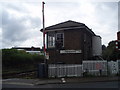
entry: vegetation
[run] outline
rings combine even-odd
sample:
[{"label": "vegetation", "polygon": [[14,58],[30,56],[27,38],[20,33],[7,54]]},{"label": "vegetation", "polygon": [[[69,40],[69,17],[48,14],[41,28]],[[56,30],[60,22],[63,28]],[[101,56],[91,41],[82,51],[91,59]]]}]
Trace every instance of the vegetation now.
[{"label": "vegetation", "polygon": [[110,41],[107,47],[104,45],[102,46],[103,52],[102,53],[103,59],[110,60],[115,60],[120,59],[120,51],[119,51],[114,47],[116,47],[115,42],[116,41]]},{"label": "vegetation", "polygon": [[42,62],[43,62],[43,56],[41,55],[35,54],[31,54],[27,53],[23,50],[9,49],[3,49],[2,52],[2,70],[3,74],[9,73],[20,72],[30,70],[35,70],[36,69],[38,64]]},{"label": "vegetation", "polygon": [[[38,64],[43,62],[43,56],[41,55],[35,54],[31,54],[27,53],[23,50],[9,49],[2,49],[2,73],[5,74],[20,72],[26,71],[33,70],[37,69],[37,66]],[[103,52],[102,53],[103,59],[108,60],[115,60],[120,59],[120,51],[116,50],[115,45],[115,41],[111,41],[111,43],[110,41],[107,47],[104,44],[102,47]],[[86,73],[83,74],[86,76]]]}]

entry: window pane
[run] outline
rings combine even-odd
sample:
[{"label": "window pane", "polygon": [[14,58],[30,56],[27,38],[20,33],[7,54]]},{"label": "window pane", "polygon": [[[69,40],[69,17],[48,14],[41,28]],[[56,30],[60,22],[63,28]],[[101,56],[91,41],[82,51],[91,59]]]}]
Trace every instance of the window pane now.
[{"label": "window pane", "polygon": [[57,42],[62,45],[60,46],[63,46],[63,33],[57,33],[56,38]]},{"label": "window pane", "polygon": [[53,34],[49,34],[48,37],[48,47],[54,47],[55,45],[55,35]]}]

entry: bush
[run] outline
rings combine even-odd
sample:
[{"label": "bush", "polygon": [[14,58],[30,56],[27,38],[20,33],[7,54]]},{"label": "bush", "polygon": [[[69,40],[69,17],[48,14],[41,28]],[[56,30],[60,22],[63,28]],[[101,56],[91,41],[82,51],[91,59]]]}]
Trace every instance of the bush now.
[{"label": "bush", "polygon": [[3,70],[7,68],[7,69],[12,68],[14,69],[15,68],[23,69],[26,68],[34,67],[37,63],[41,63],[43,60],[43,56],[35,54],[31,54],[27,53],[23,50],[8,49],[3,49],[2,52],[2,64]]}]

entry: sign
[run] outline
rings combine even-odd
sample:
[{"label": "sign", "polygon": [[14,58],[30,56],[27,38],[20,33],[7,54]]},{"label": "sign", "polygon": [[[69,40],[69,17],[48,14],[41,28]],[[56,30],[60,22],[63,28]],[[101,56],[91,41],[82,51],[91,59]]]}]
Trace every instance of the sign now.
[{"label": "sign", "polygon": [[80,50],[60,50],[60,53],[82,53],[82,51]]},{"label": "sign", "polygon": [[96,63],[96,68],[97,70],[102,69],[102,67],[100,63]]}]

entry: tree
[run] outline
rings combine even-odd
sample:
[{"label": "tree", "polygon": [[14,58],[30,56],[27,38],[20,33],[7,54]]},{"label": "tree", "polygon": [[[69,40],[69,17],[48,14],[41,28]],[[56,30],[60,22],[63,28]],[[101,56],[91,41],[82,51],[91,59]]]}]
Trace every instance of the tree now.
[{"label": "tree", "polygon": [[102,49],[103,51],[107,49],[108,48],[104,45],[102,45]]},{"label": "tree", "polygon": [[[106,60],[117,60],[117,59],[120,59],[120,51],[117,50],[117,51],[115,47],[116,45],[115,45],[115,41],[111,41],[108,43],[108,45],[106,49],[105,48],[103,49],[102,55],[104,59],[106,59]],[[103,47],[104,47],[104,46]]]}]

